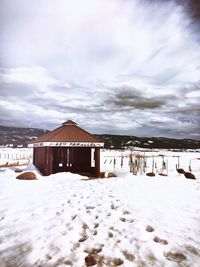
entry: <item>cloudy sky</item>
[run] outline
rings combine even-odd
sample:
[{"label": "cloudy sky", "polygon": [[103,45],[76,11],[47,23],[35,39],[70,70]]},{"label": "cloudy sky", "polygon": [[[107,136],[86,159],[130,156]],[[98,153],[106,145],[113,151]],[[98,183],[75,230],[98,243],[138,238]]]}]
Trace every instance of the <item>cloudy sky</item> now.
[{"label": "cloudy sky", "polygon": [[122,134],[144,136],[158,136],[200,139],[200,33],[199,20],[200,10],[199,1],[181,0],[150,0],[42,0],[38,1],[26,0],[0,0],[0,125],[52,129],[59,126],[61,122],[70,119],[75,121],[82,127],[93,133],[101,133]]}]

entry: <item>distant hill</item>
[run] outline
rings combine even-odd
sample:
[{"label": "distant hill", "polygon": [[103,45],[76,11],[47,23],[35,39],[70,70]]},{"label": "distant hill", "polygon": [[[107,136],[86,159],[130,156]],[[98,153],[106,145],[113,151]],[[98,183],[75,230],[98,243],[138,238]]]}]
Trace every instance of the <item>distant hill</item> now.
[{"label": "distant hill", "polygon": [[114,149],[128,148],[130,149],[136,147],[153,149],[151,148],[166,149],[200,149],[200,140],[184,139],[176,139],[160,137],[138,137],[134,136],[116,135],[111,135],[108,134],[104,135],[96,135],[97,137],[103,141],[104,141],[106,149],[107,148],[116,148]]},{"label": "distant hill", "polygon": [[[94,135],[96,136],[105,143],[105,148],[116,149],[126,149],[126,148],[130,149],[136,147],[151,149],[151,148],[176,149],[200,149],[200,140],[184,139],[175,139],[160,137],[141,137],[121,135],[114,135],[106,134],[104,135]],[[27,144],[33,139],[39,136],[48,131],[48,130],[33,128],[24,128],[14,127],[0,126],[0,146],[13,147],[27,147]]]},{"label": "distant hill", "polygon": [[0,126],[0,146],[15,147],[26,147],[29,142],[33,139],[46,132],[46,130],[33,128],[24,128],[14,127]]}]

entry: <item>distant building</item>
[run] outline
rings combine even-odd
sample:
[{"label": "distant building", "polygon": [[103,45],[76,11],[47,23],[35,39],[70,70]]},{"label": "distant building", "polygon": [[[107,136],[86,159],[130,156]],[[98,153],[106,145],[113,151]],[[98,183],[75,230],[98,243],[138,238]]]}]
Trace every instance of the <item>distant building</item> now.
[{"label": "distant building", "polygon": [[91,134],[77,126],[75,122],[68,120],[62,124],[62,126],[54,130],[44,134],[32,141],[29,145],[29,147],[33,147],[33,163],[39,170],[43,175],[48,175],[60,172],[69,172],[82,174],[89,175],[97,177],[100,175],[100,149],[104,144]]}]

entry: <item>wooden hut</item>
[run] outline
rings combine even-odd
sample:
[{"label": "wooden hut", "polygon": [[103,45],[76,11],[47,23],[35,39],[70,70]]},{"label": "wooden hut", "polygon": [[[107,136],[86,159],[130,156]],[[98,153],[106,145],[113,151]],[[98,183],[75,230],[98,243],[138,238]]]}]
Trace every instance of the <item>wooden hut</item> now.
[{"label": "wooden hut", "polygon": [[33,147],[33,163],[40,171],[43,175],[48,175],[60,172],[69,172],[83,174],[92,176],[99,177],[100,173],[100,149],[104,144],[91,134],[77,126],[75,122],[68,120],[62,124],[62,126],[52,131],[48,132],[37,138],[29,144],[29,147]]}]

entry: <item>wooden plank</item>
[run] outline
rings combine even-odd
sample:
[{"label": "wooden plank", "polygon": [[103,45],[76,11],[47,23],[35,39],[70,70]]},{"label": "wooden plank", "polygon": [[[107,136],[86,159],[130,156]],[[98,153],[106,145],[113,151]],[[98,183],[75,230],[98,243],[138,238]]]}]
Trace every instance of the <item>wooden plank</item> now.
[{"label": "wooden plank", "polygon": [[95,148],[95,175],[96,177],[100,177],[100,148]]}]

